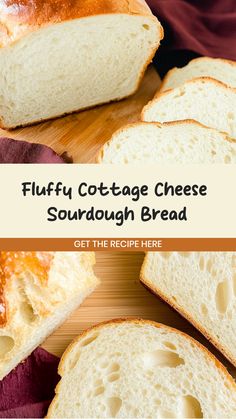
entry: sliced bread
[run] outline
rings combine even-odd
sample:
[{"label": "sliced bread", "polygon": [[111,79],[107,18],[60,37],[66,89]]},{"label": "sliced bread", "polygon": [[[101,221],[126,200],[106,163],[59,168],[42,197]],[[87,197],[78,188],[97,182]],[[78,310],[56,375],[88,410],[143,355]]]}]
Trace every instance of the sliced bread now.
[{"label": "sliced bread", "polygon": [[169,253],[147,253],[141,272],[141,281],[155,293],[165,300],[193,324],[236,366],[236,253],[213,252],[187,253],[181,253],[177,252]]},{"label": "sliced bread", "polygon": [[200,344],[185,334],[169,327],[152,322],[139,320],[118,320],[96,326],[83,334],[69,347],[63,356],[59,366],[59,372],[61,379],[56,389],[56,395],[48,411],[48,418],[183,418],[235,418],[236,412],[236,387],[235,382],[223,366]]},{"label": "sliced bread", "polygon": [[94,253],[32,252],[0,252],[0,379],[7,375],[15,366],[23,360],[70,315],[96,287],[98,281],[93,272],[93,266],[95,262]]},{"label": "sliced bread", "polygon": [[236,163],[236,142],[230,139],[226,135],[215,130],[207,128],[198,123],[191,121],[184,121],[164,124],[152,123],[139,123],[127,126],[114,134],[112,138],[101,150],[97,159],[99,163],[119,163],[123,164],[130,163],[229,163]]},{"label": "sliced bread", "polygon": [[236,138],[236,89],[233,89],[216,80],[208,78],[200,78],[188,82],[175,89],[169,90],[159,95],[144,108],[142,114],[142,120],[149,122],[163,122],[190,119],[195,120],[205,125],[225,132],[233,138]]},{"label": "sliced bread", "polygon": [[136,91],[147,66],[152,59],[163,36],[163,30],[159,22],[152,14],[144,0],[61,0],[53,1],[31,0],[22,5],[7,2],[1,3],[0,75],[0,123],[2,127],[9,128],[30,124],[129,96]]},{"label": "sliced bread", "polygon": [[181,68],[173,68],[168,72],[163,80],[160,91],[164,91],[178,87],[188,81],[195,78],[204,77],[209,77],[218,80],[231,87],[236,88],[236,62],[228,60],[206,57],[201,57],[195,59],[191,61],[185,66]]}]

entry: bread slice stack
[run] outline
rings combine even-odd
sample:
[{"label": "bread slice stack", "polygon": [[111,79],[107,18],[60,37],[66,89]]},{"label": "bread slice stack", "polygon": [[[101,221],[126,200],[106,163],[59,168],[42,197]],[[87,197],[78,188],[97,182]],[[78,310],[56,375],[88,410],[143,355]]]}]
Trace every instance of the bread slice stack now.
[{"label": "bread slice stack", "polygon": [[173,252],[171,253],[147,253],[141,272],[141,281],[156,294],[166,301],[203,333],[236,367],[236,252],[197,252],[189,253]]},{"label": "bread slice stack", "polygon": [[67,349],[61,360],[59,367],[59,372],[61,379],[56,389],[56,395],[48,411],[48,418],[204,418],[234,418],[236,410],[236,384],[223,366],[201,345],[186,335],[174,329],[150,321],[140,320],[117,320],[94,327],[83,334]]},{"label": "bread slice stack", "polygon": [[[214,60],[209,59],[209,67],[206,59],[203,61],[190,63],[187,67],[179,70],[172,70],[171,74],[167,75],[160,92],[158,92],[155,98],[145,106],[142,112],[142,120],[148,122],[162,122],[192,119],[201,123],[206,126],[211,127],[228,134],[231,138],[236,138],[236,88],[229,87],[229,85],[234,85],[236,77],[236,65],[220,60],[216,64]],[[176,87],[166,90],[168,82]],[[201,74],[201,77],[195,78]],[[212,78],[214,76],[220,79]],[[198,70],[200,65],[201,71]]]},{"label": "bread slice stack", "polygon": [[0,252],[0,380],[4,377],[19,363],[23,360],[57,328],[65,321],[72,311],[76,309],[83,301],[97,286],[98,281],[93,272],[93,266],[95,262],[94,253],[32,252]]},{"label": "bread slice stack", "polygon": [[21,8],[3,4],[1,8],[0,74],[0,125],[4,128],[11,128],[30,124],[126,97],[134,93],[137,89],[147,67],[153,58],[163,36],[163,29],[157,19],[143,0],[57,0],[56,5],[52,2],[39,2],[35,0],[25,2]]},{"label": "bread slice stack", "polygon": [[174,68],[167,73],[163,80],[160,91],[164,91],[173,89],[182,85],[186,82],[192,79],[202,77],[209,77],[217,80],[233,88],[236,88],[236,62],[224,59],[220,59],[207,57],[201,57],[192,60],[185,67],[179,68]]}]

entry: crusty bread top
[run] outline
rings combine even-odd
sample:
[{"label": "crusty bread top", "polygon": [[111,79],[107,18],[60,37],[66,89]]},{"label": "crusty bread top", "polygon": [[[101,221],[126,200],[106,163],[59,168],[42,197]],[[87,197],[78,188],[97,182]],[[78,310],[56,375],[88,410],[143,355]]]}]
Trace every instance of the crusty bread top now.
[{"label": "crusty bread top", "polygon": [[[144,0],[0,0],[0,48],[4,47],[13,43],[25,35],[42,27],[74,19],[105,14],[123,14],[147,16],[156,20],[154,16]],[[161,35],[163,38],[163,31],[160,24]]]},{"label": "crusty bread top", "polygon": [[13,275],[19,276],[27,270],[37,277],[42,284],[47,281],[48,275],[52,261],[54,256],[54,252],[0,252],[0,327],[4,327],[7,321],[6,304],[5,296],[4,296],[7,283]]}]

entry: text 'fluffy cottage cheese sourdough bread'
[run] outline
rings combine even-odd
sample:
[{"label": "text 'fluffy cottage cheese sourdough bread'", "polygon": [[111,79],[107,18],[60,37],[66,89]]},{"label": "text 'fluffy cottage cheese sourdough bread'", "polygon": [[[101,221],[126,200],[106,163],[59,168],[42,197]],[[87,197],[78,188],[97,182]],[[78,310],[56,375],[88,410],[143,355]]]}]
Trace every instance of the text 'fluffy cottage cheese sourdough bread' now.
[{"label": "text 'fluffy cottage cheese sourdough bread'", "polygon": [[116,320],[108,323],[99,325],[82,334],[67,350],[63,356],[59,366],[59,372],[61,379],[56,389],[56,395],[49,409],[48,418],[189,418],[234,418],[236,413],[236,386],[234,381],[223,366],[201,345],[186,335],[176,330],[150,321],[138,320]]},{"label": "text 'fluffy cottage cheese sourdough bread'", "polygon": [[160,90],[163,91],[171,89],[178,87],[188,81],[195,78],[204,77],[209,77],[218,80],[231,87],[236,88],[236,62],[228,60],[206,57],[201,57],[195,59],[191,61],[185,66],[181,68],[174,68],[169,71],[164,78]]},{"label": "text 'fluffy cottage cheese sourdough bread'", "polygon": [[50,334],[70,315],[96,287],[98,281],[93,272],[93,266],[95,262],[94,253],[28,252],[0,252],[0,380],[9,373],[17,364],[23,360]]},{"label": "text 'fluffy cottage cheese sourdough bread'", "polygon": [[141,281],[155,293],[166,301],[193,324],[236,366],[236,253],[212,252],[205,252],[181,253],[177,252],[169,253],[147,253],[141,272]]},{"label": "text 'fluffy cottage cheese sourdough bread'", "polygon": [[171,164],[208,163],[236,163],[236,142],[230,138],[225,134],[213,129],[207,128],[198,123],[191,121],[183,121],[163,124],[153,123],[138,123],[131,125],[125,127],[116,132],[108,143],[104,145],[99,154],[97,159],[99,163],[118,163],[122,164],[141,163],[158,164],[167,163]]},{"label": "text 'fluffy cottage cheese sourdough bread'", "polygon": [[236,138],[236,89],[231,88],[217,80],[205,77],[190,80],[179,87],[159,94],[147,105],[144,108],[142,114],[142,120],[148,122],[164,122],[191,119],[199,122],[206,126],[214,128],[220,131],[226,132],[231,138]]},{"label": "text 'fluffy cottage cheese sourdough bread'", "polygon": [[25,1],[1,1],[0,16],[1,35],[0,40],[0,118],[1,127],[10,128],[33,123],[129,96],[136,91],[146,68],[152,59],[163,36],[163,29],[146,4],[144,0],[56,0],[39,0]]}]

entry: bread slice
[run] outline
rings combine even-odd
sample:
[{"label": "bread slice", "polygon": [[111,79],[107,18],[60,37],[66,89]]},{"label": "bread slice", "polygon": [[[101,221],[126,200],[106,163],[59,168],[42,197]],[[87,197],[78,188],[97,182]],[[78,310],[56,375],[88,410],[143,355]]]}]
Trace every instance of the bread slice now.
[{"label": "bread slice", "polygon": [[12,7],[1,5],[1,27],[3,35],[0,42],[0,119],[2,127],[9,128],[30,124],[126,97],[136,91],[147,66],[151,61],[163,36],[163,29],[143,0],[73,0],[57,0],[57,4],[51,1],[32,0],[24,3],[24,7]]},{"label": "bread slice", "polygon": [[155,293],[165,300],[194,325],[236,366],[236,252],[231,253],[217,252],[206,252],[182,253],[178,252],[168,253],[147,253],[141,272],[141,281]]},{"label": "bread slice", "polygon": [[128,163],[190,163],[236,163],[236,142],[225,135],[213,129],[206,128],[200,124],[193,121],[178,122],[161,124],[155,123],[139,123],[127,126],[114,134],[112,138],[101,150],[97,159],[99,163],[119,163],[123,164]]},{"label": "bread slice", "polygon": [[163,122],[190,119],[195,120],[205,125],[225,132],[233,138],[236,138],[236,89],[233,89],[216,80],[208,78],[200,78],[187,82],[181,86],[175,89],[169,90],[159,95],[144,108],[142,114],[142,120],[149,122]]},{"label": "bread slice", "polygon": [[56,389],[56,395],[49,409],[47,418],[199,418],[235,418],[236,406],[236,386],[234,381],[223,366],[201,345],[185,334],[169,327],[152,322],[153,321],[137,320],[118,320],[96,326],[83,334],[69,347],[63,356],[59,366],[59,373],[62,378]]},{"label": "bread slice", "polygon": [[236,62],[228,60],[217,58],[204,57],[200,57],[192,60],[185,66],[181,68],[174,68],[169,71],[164,78],[161,86],[160,90],[163,91],[175,88],[180,86],[186,82],[195,78],[204,77],[209,77],[218,80],[231,87],[236,88]]},{"label": "bread slice", "polygon": [[94,253],[32,252],[0,252],[0,375],[0,379],[7,375],[17,364],[23,360],[50,334],[70,315],[94,289],[98,283],[92,269],[95,262]]}]

